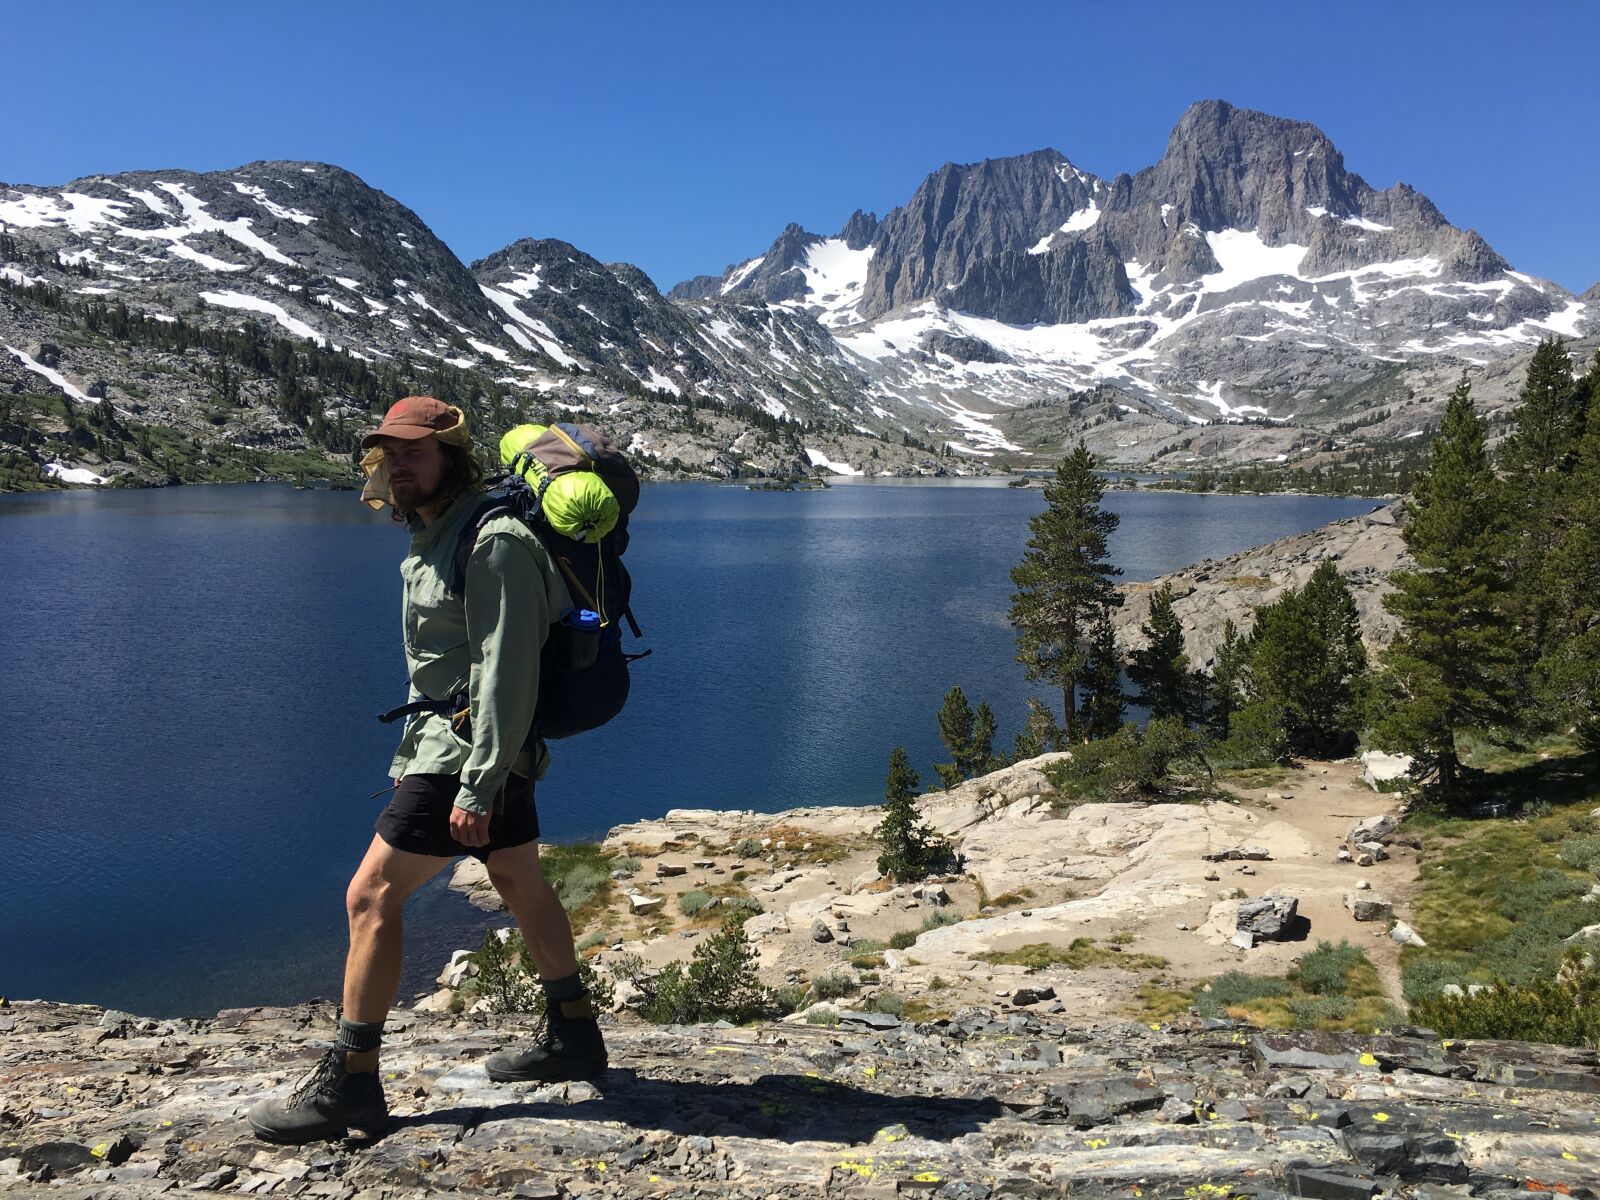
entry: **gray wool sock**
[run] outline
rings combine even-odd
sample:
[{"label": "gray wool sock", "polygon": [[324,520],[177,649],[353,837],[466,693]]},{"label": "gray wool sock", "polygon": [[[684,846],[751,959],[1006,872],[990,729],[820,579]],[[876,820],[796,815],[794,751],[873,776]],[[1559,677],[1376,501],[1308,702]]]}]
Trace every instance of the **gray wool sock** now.
[{"label": "gray wool sock", "polygon": [[385,1022],[367,1023],[349,1021],[341,1017],[338,1023],[339,1034],[336,1044],[337,1048],[348,1051],[361,1052],[376,1050],[380,1046]]},{"label": "gray wool sock", "polygon": [[559,979],[542,980],[541,984],[548,1002],[553,1005],[572,1000],[584,994],[584,989],[579,972],[575,972],[570,975]]}]

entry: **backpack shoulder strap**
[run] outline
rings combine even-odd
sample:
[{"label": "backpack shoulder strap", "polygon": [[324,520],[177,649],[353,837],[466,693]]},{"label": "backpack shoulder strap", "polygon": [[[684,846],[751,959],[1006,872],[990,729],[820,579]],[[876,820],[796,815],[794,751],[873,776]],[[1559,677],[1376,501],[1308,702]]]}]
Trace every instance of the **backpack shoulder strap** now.
[{"label": "backpack shoulder strap", "polygon": [[468,561],[484,526],[490,521],[502,515],[520,516],[518,508],[501,497],[488,497],[480,503],[478,507],[469,518],[458,537],[453,558],[453,566],[449,585],[450,595],[464,599]]}]

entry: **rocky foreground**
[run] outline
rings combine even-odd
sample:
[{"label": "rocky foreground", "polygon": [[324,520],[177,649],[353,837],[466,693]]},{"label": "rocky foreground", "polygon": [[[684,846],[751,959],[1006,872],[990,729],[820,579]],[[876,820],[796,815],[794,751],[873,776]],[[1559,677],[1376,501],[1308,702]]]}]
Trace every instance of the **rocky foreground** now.
[{"label": "rocky foreground", "polygon": [[119,1200],[182,1192],[393,1200],[447,1192],[469,1197],[652,1196],[785,1197],[925,1195],[963,1200],[1008,1197],[1424,1196],[1600,1195],[1600,1077],[1593,1052],[1517,1044],[1448,1042],[1421,1031],[1385,1037],[1257,1032],[1225,1022],[1070,1026],[1027,1015],[970,1011],[915,1027],[881,1014],[859,1014],[844,1026],[652,1027],[633,1022],[608,1023],[612,1070],[598,1085],[490,1085],[479,1060],[519,1035],[518,1019],[405,1013],[393,1021],[383,1069],[395,1123],[373,1144],[270,1147],[252,1138],[242,1114],[257,1097],[292,1082],[333,1032],[328,1007],[236,1010],[206,1021],[150,1021],[89,1007],[20,1002],[0,1012],[0,1195]]}]

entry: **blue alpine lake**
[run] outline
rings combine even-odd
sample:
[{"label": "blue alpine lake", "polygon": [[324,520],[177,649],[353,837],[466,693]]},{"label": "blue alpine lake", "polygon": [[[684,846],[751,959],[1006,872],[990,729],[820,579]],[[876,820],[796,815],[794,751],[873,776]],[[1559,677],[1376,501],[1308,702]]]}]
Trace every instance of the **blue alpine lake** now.
[{"label": "blue alpine lake", "polygon": [[[396,733],[374,715],[405,698],[398,604],[406,533],[344,493],[255,485],[0,496],[0,787],[0,996],[92,1002],[159,1017],[339,995],[345,945],[343,890],[372,835]],[[598,837],[613,825],[685,807],[773,811],[804,804],[879,802],[890,748],[904,744],[926,783],[941,756],[934,713],[952,683],[996,709],[1004,747],[1020,726],[1030,688],[1013,659],[1009,569],[1019,560],[1042,493],[990,483],[882,482],[804,493],[764,493],[710,484],[648,485],[631,529],[635,608],[653,656],[635,665],[631,703],[611,726],[553,746],[553,765],[537,796],[545,841]],[[1371,509],[1373,501],[1297,496],[1249,497],[1112,491],[1105,502],[1123,518],[1111,553],[1135,581]],[[405,999],[427,988],[451,948],[477,944],[487,919],[445,888],[446,872],[409,909]]]}]

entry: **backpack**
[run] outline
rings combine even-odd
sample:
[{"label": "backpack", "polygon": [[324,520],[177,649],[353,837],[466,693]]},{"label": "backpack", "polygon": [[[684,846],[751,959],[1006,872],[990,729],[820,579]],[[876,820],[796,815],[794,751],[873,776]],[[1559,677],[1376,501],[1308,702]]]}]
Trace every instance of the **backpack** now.
[{"label": "backpack", "polygon": [[467,562],[485,524],[501,515],[513,515],[535,533],[564,577],[575,608],[598,614],[599,631],[582,628],[572,609],[556,616],[541,653],[539,694],[528,741],[569,737],[602,726],[622,711],[630,690],[629,664],[652,653],[627,654],[622,647],[622,623],[636,639],[643,636],[631,610],[631,578],[621,559],[629,544],[628,517],[640,498],[638,477],[614,442],[586,425],[563,423],[548,427],[520,426],[501,440],[501,458],[511,469],[503,483],[486,495],[461,532],[455,551],[450,594],[465,598]]}]

